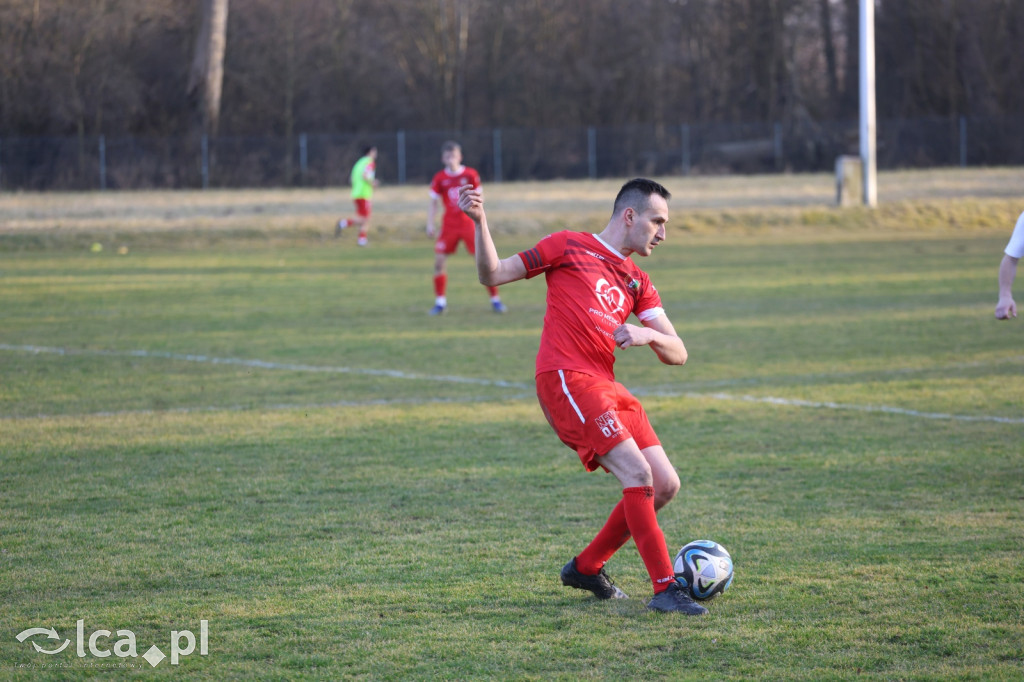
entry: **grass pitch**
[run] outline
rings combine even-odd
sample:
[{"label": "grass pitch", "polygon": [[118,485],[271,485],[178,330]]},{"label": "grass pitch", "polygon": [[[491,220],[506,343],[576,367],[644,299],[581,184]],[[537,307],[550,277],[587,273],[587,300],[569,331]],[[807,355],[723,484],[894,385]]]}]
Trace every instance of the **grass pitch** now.
[{"label": "grass pitch", "polygon": [[[704,536],[725,544],[736,562],[736,581],[701,620],[646,612],[649,583],[632,542],[607,567],[632,600],[608,604],[560,586],[557,571],[590,539],[620,494],[611,476],[584,473],[574,454],[553,436],[532,395],[532,370],[544,302],[543,282],[520,282],[503,289],[510,313],[494,316],[463,252],[450,260],[450,313],[430,319],[432,252],[421,231],[426,202],[419,189],[392,188],[379,199],[379,230],[368,250],[328,236],[334,210],[349,208],[344,192],[0,196],[0,613],[0,678],[61,679],[99,674],[234,679],[1015,679],[1024,675],[1024,349],[1020,321],[994,321],[996,268],[1021,202],[990,190],[1012,169],[991,175],[898,174],[882,187],[905,187],[876,213],[828,209],[828,178],[665,181],[676,195],[668,242],[644,261],[691,353],[685,368],[665,367],[643,347],[619,353],[618,377],[641,396],[685,486],[660,517],[671,549]],[[615,183],[490,186],[500,252],[507,256],[560,226],[600,229]],[[171,631],[198,633],[208,621],[208,650],[152,665],[140,656],[153,645],[170,655]],[[77,621],[102,650],[113,650],[121,629],[135,633],[138,657],[76,655]],[[33,627],[54,628],[60,639],[15,637]]]}]

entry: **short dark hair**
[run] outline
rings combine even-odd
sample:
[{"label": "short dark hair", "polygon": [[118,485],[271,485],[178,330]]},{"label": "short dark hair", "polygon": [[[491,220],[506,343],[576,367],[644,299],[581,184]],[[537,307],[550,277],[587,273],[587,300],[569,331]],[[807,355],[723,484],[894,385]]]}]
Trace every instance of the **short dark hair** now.
[{"label": "short dark hair", "polygon": [[649,197],[656,194],[668,201],[671,197],[670,192],[662,185],[652,180],[643,178],[634,178],[623,185],[616,197],[613,207],[613,214],[617,214],[626,208],[631,207],[641,212],[649,206]]},{"label": "short dark hair", "polygon": [[444,142],[441,149],[442,153],[457,150],[461,151],[461,146],[459,143],[452,140],[447,140],[449,141]]},{"label": "short dark hair", "polygon": [[361,156],[365,157],[366,156],[372,151],[376,149],[376,145],[368,145],[364,147],[362,151]]}]

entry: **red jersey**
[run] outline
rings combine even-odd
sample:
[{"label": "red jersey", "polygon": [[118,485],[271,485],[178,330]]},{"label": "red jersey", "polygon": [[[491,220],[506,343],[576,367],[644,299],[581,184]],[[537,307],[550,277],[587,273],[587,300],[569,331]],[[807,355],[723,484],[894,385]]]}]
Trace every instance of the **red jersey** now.
[{"label": "red jersey", "polygon": [[614,330],[634,314],[643,322],[664,313],[660,296],[645,272],[595,235],[581,232],[563,231],[546,236],[534,247],[518,254],[526,267],[528,279],[544,272],[547,283],[547,306],[536,366],[537,374],[550,371],[571,370],[614,381]]},{"label": "red jersey", "polygon": [[477,171],[467,166],[463,166],[460,172],[452,174],[445,168],[438,172],[432,180],[430,187],[432,197],[442,197],[445,209],[442,225],[442,230],[453,228],[468,228],[471,232],[474,228],[473,222],[458,206],[458,187],[468,184],[475,188],[480,187],[480,179]]}]

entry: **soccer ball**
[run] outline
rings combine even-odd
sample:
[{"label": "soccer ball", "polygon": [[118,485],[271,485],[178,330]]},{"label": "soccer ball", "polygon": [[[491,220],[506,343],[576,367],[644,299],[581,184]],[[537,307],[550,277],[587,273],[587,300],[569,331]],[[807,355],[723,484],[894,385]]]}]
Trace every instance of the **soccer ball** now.
[{"label": "soccer ball", "polygon": [[734,575],[734,569],[731,556],[725,548],[714,541],[706,540],[698,540],[681,547],[674,560],[674,574],[695,600],[708,600],[725,591],[731,585]]}]

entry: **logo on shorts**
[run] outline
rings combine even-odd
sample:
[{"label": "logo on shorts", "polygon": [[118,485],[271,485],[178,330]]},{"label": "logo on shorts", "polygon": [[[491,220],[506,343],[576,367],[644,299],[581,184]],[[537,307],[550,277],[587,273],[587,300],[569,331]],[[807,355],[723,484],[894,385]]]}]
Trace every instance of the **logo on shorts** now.
[{"label": "logo on shorts", "polygon": [[606,311],[613,314],[620,312],[624,309],[625,295],[621,288],[612,285],[605,279],[602,278],[597,281],[595,288],[595,293],[599,301]]},{"label": "logo on shorts", "polygon": [[621,427],[614,413],[609,411],[597,417],[595,422],[601,431],[603,435],[607,438],[613,437],[621,432]]}]

